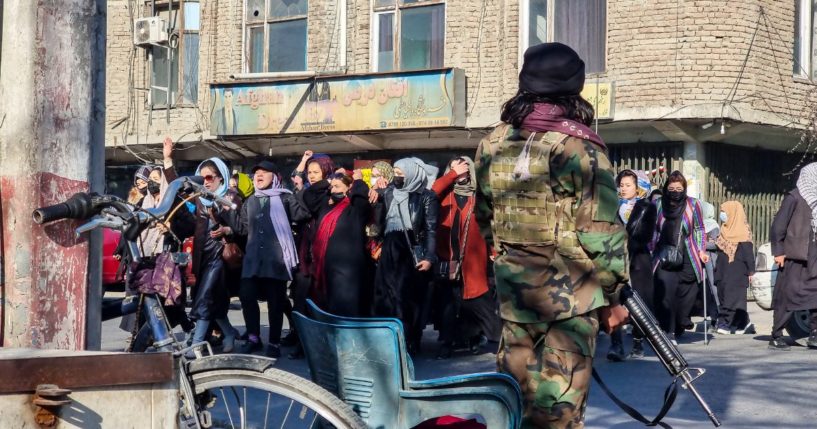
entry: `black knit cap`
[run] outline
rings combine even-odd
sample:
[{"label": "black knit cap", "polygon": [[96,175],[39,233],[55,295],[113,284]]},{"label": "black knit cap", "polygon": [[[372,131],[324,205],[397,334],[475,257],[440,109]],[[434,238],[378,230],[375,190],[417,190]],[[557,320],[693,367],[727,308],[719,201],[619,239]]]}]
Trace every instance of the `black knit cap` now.
[{"label": "black knit cap", "polygon": [[566,45],[556,42],[552,43],[544,43],[530,47],[525,52],[523,65],[519,77],[519,89],[532,94],[542,96],[554,96],[577,95],[581,92],[585,81],[585,63],[573,49]]},{"label": "black knit cap", "polygon": [[277,166],[270,159],[264,159],[259,162],[250,170],[253,175],[257,169],[262,169],[269,172],[275,173],[279,172]]}]

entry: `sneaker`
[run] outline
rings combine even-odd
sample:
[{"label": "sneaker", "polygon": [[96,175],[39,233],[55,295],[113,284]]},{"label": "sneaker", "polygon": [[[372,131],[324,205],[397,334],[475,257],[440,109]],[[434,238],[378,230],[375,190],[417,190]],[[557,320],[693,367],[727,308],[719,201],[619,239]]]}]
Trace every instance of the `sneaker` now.
[{"label": "sneaker", "polygon": [[806,343],[807,346],[812,349],[817,348],[817,330],[812,330],[810,335],[807,340]]},{"label": "sneaker", "polygon": [[643,344],[642,340],[634,339],[633,342],[633,347],[631,352],[629,356],[631,358],[636,358],[634,359],[642,358],[644,357],[644,353]]},{"label": "sneaker", "polygon": [[268,344],[266,350],[266,356],[272,358],[277,359],[281,357],[281,353],[280,346],[279,344]]},{"label": "sneaker", "polygon": [[610,348],[607,355],[607,360],[614,362],[622,362],[624,359],[624,352],[622,344],[618,343],[618,344],[613,343]]},{"label": "sneaker", "polygon": [[259,351],[263,349],[263,344],[259,341],[254,341],[246,340],[242,345],[239,350],[241,354],[252,354]]},{"label": "sneaker", "polygon": [[747,334],[755,334],[756,330],[754,324],[750,322],[742,329],[737,329],[734,333],[740,335]]},{"label": "sneaker", "polygon": [[288,354],[288,359],[293,360],[299,360],[304,358],[305,357],[305,353],[302,346],[299,343],[294,351]]},{"label": "sneaker", "polygon": [[770,350],[774,350],[787,351],[791,348],[782,337],[778,337],[770,340],[768,347]]},{"label": "sneaker", "polygon": [[232,353],[235,348],[235,341],[239,334],[238,330],[233,329],[232,333],[229,335],[224,334],[222,342],[222,353]]},{"label": "sneaker", "polygon": [[716,331],[718,334],[725,335],[731,335],[732,333],[730,327],[724,324],[719,324]]}]

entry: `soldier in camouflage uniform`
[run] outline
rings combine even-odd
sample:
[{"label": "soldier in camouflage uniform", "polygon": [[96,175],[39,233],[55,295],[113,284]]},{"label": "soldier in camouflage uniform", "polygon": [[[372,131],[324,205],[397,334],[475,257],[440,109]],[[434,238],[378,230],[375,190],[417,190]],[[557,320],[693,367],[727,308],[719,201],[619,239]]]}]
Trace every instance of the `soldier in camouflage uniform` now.
[{"label": "soldier in camouflage uniform", "polygon": [[626,233],[617,219],[618,198],[613,171],[600,138],[587,127],[593,119],[593,108],[578,95],[584,83],[584,63],[571,48],[556,42],[531,47],[526,53],[518,94],[503,106],[502,124],[482,141],[476,157],[477,193],[477,217],[484,235],[496,250],[495,273],[504,325],[500,349],[497,356],[499,370],[514,376],[522,388],[525,403],[524,428],[581,428],[583,423],[599,321],[599,310],[618,303],[618,291],[627,282]]}]

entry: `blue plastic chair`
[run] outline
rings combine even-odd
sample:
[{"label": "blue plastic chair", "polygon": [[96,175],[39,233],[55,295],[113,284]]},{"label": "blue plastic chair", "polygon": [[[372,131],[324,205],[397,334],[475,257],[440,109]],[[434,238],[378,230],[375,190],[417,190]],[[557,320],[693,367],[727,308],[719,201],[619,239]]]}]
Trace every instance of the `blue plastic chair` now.
[{"label": "blue plastic chair", "polygon": [[313,381],[335,394],[354,408],[371,429],[407,429],[433,418],[448,415],[472,418],[480,415],[488,428],[518,428],[521,420],[522,404],[520,390],[515,380],[505,374],[489,373],[456,376],[420,381],[414,380],[411,360],[407,354],[402,324],[399,320],[387,318],[350,318],[333,315],[320,310],[310,300],[309,309],[312,319],[294,311],[294,321],[305,350]]}]

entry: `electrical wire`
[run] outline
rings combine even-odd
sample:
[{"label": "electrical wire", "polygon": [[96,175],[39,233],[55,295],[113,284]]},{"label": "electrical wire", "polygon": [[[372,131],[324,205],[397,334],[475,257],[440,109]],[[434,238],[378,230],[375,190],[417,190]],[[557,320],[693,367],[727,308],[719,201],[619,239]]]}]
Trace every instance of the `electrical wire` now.
[{"label": "electrical wire", "polygon": [[482,4],[482,8],[479,22],[477,44],[476,51],[477,49],[477,81],[473,99],[469,104],[470,107],[465,118],[470,117],[476,105],[481,87],[482,69],[482,56],[481,45],[483,29],[487,6],[487,0],[481,0]]}]

